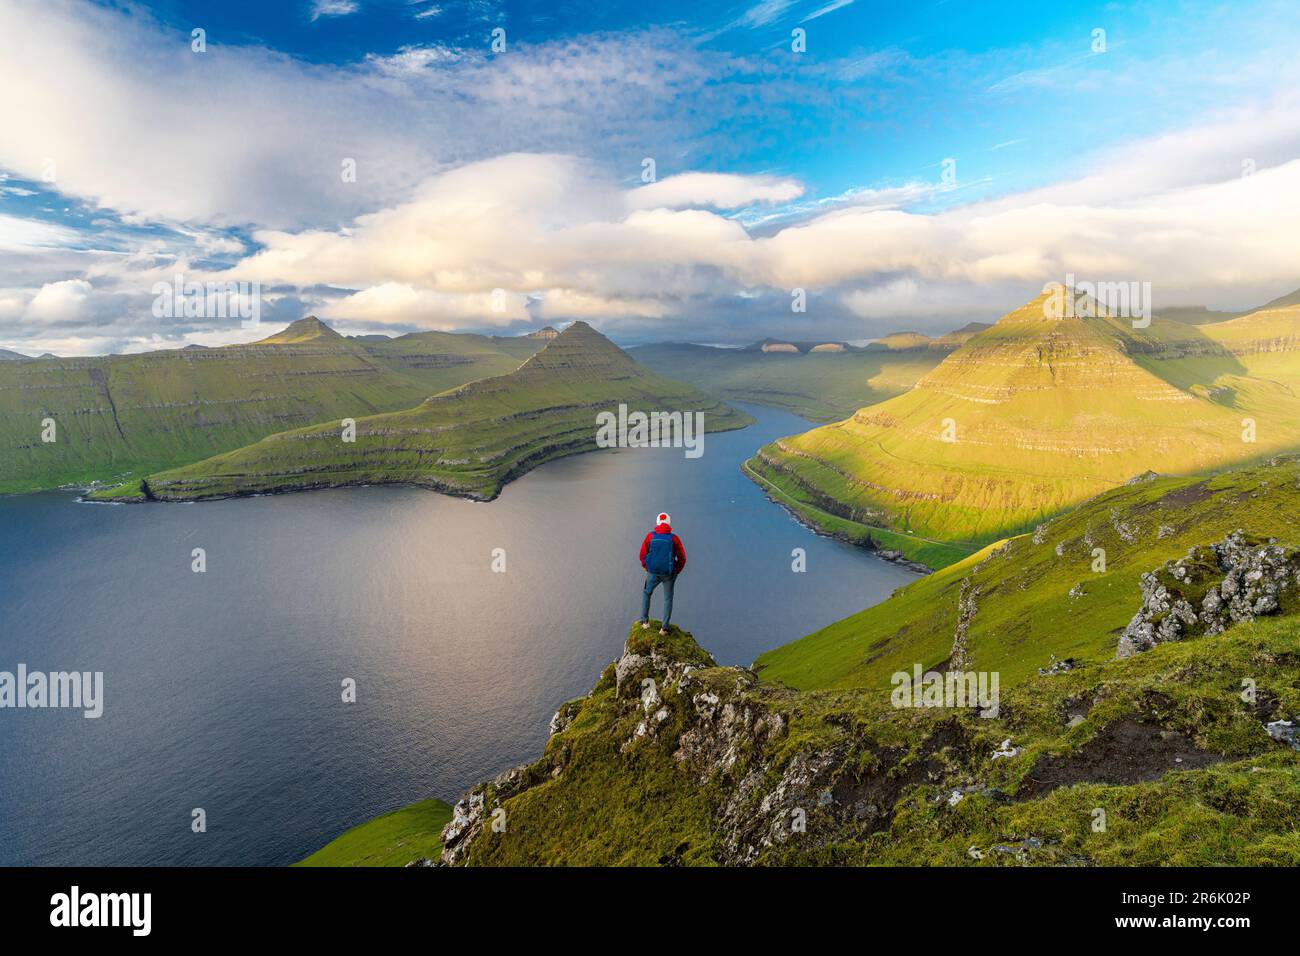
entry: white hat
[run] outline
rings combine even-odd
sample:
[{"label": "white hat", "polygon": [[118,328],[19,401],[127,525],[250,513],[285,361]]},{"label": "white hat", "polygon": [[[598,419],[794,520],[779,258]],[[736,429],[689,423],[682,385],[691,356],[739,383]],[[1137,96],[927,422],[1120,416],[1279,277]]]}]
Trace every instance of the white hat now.
[{"label": "white hat", "polygon": [[656,524],[671,524],[670,517],[667,513],[660,513],[657,517]]}]

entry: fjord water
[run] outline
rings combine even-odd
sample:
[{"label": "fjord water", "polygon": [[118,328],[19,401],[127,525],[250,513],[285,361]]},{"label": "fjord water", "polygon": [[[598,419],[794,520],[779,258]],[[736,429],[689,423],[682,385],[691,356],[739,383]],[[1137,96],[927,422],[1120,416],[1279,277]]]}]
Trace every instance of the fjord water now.
[{"label": "fjord water", "polygon": [[[430,795],[453,801],[466,787],[540,754],[556,705],[587,692],[620,649],[640,602],[639,544],[658,510],[668,510],[689,554],[673,617],[724,664],[748,664],[761,652],[877,602],[915,576],[863,551],[805,531],[740,473],[739,464],[762,444],[808,426],[787,413],[747,406],[758,423],[740,431],[707,435],[703,457],[692,460],[673,448],[604,451],[551,462],[510,485],[494,503],[474,503],[412,488],[372,487],[189,504],[89,505],[57,493],[0,498],[0,669],[104,671],[104,714],[96,720],[68,710],[0,710],[0,864],[289,864],[355,824]],[[341,701],[344,678],[356,679],[357,702]],[[190,830],[195,807],[206,811],[207,833]],[[806,549],[807,572],[792,572],[794,548]],[[206,551],[206,573],[191,571],[194,548]],[[505,551],[505,573],[491,570],[496,547]]]}]

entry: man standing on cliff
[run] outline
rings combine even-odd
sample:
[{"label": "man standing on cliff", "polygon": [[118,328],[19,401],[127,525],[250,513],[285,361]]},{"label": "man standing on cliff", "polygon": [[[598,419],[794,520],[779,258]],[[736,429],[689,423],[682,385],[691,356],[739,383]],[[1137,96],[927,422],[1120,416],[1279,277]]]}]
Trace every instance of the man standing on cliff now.
[{"label": "man standing on cliff", "polygon": [[642,628],[650,628],[649,617],[651,597],[658,584],[664,585],[664,612],[660,635],[667,635],[672,611],[674,586],[676,578],[686,566],[686,555],[681,540],[672,530],[668,513],[659,513],[655,527],[644,539],[640,549],[639,559],[646,572],[640,621]]}]

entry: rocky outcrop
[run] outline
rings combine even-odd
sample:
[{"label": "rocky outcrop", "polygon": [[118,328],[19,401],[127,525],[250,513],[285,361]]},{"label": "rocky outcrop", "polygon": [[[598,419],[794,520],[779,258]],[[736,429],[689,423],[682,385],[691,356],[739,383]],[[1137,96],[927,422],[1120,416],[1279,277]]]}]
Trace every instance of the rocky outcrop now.
[{"label": "rocky outcrop", "polygon": [[1273,740],[1288,746],[1293,750],[1300,751],[1300,724],[1294,721],[1286,720],[1279,720],[1267,724],[1265,730]]},{"label": "rocky outcrop", "polygon": [[934,569],[920,562],[908,558],[903,551],[891,549],[876,549],[874,553],[880,559],[915,572],[919,574],[932,574]]},{"label": "rocky outcrop", "polygon": [[1238,529],[1218,543],[1191,548],[1186,555],[1141,576],[1142,605],[1119,638],[1117,657],[1124,658],[1150,649],[1157,644],[1196,636],[1217,634],[1234,624],[1250,621],[1259,616],[1276,614],[1295,601],[1300,588],[1300,550],[1279,546],[1274,539],[1263,540]]},{"label": "rocky outcrop", "polygon": [[581,708],[582,701],[586,698],[580,698],[566,702],[559,708],[549,723],[549,735],[553,736],[564,731],[576,717]]},{"label": "rocky outcrop", "polygon": [[481,785],[457,801],[453,808],[453,819],[440,831],[444,847],[439,861],[445,865],[460,862],[476,836],[493,823],[493,817],[501,813],[501,805],[505,800],[541,781],[531,778],[532,765],[525,765],[502,772],[489,784]]},{"label": "rocky outcrop", "polygon": [[977,585],[972,585],[971,577],[967,577],[961,581],[958,602],[958,617],[950,657],[950,667],[957,671],[964,670],[968,663],[968,646],[969,628],[978,609],[976,600],[982,589]]}]

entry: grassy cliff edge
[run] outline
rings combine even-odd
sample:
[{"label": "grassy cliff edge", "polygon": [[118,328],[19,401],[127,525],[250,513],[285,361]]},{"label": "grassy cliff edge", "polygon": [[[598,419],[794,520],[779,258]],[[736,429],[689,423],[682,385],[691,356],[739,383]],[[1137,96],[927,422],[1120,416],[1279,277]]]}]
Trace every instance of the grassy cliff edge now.
[{"label": "grassy cliff edge", "polygon": [[[717,667],[690,635],[674,627],[668,639],[634,628],[619,661],[609,666],[589,696],[562,706],[542,758],[470,791],[443,832],[443,863],[477,865],[1286,865],[1300,865],[1300,754],[1270,737],[1265,723],[1300,711],[1300,627],[1294,618],[1247,624],[1214,637],[1161,646],[1143,655],[1030,679],[1002,692],[997,717],[981,717],[975,708],[895,708],[888,692],[871,689],[805,692],[758,680],[747,669]],[[1244,677],[1255,681],[1259,695],[1249,703],[1240,692]]]},{"label": "grassy cliff edge", "polygon": [[352,828],[294,865],[301,867],[381,867],[404,866],[438,858],[443,847],[439,833],[452,817],[452,807],[441,800],[430,798],[382,815]]}]

